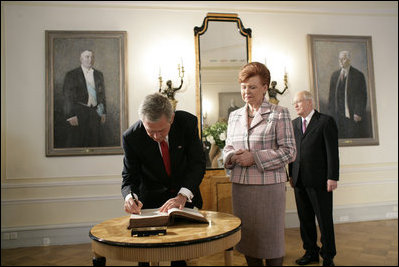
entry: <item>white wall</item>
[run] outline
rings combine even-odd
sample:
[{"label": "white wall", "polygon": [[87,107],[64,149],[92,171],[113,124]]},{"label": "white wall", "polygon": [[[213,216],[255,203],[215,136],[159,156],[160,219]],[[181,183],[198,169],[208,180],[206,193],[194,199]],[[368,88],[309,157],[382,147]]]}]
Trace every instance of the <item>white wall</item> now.
[{"label": "white wall", "polygon": [[[231,3],[231,9],[226,8],[226,2],[74,2],[45,3],[41,2],[1,2],[1,33],[1,116],[2,120],[1,151],[2,248],[6,232],[17,231],[22,238],[28,231],[45,231],[56,228],[69,229],[87,227],[106,219],[124,215],[120,190],[122,163],[122,156],[45,157],[45,30],[127,31],[127,62],[129,126],[137,120],[137,107],[145,95],[157,91],[159,67],[165,80],[177,77],[175,70],[182,58],[185,66],[184,90],[176,95],[179,109],[183,109],[195,114],[195,56],[193,27],[201,25],[207,12],[238,13],[245,27],[253,30],[252,60],[262,62],[266,59],[272,73],[283,73],[278,67],[282,58],[288,62],[289,89],[283,96],[279,96],[280,104],[289,108],[293,118],[295,113],[290,103],[295,93],[300,90],[311,90],[308,53],[307,34],[353,35],[372,37],[378,127],[380,144],[375,146],[340,147],[341,169],[341,185],[334,196],[335,210],[346,210],[339,215],[342,221],[397,217],[398,91],[398,31],[397,2],[347,2],[345,11],[336,3],[265,2],[247,3],[241,2]],[[22,246],[28,244],[38,244],[47,233],[29,243],[26,239],[5,240],[6,246]],[[356,209],[366,207],[377,207],[375,217],[356,217]],[[295,205],[290,191],[288,195],[288,212],[294,212]],[[88,238],[78,234],[70,242],[89,242]],[[54,237],[54,243],[63,242]]]}]

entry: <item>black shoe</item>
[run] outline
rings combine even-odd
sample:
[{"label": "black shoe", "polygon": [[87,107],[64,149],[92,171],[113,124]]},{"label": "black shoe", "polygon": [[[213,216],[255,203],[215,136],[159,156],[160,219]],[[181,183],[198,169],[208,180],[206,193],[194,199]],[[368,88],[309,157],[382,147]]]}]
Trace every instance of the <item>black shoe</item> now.
[{"label": "black shoe", "polygon": [[332,259],[325,258],[327,259],[323,259],[323,266],[335,266],[335,265]]},{"label": "black shoe", "polygon": [[319,256],[318,254],[314,254],[306,252],[303,256],[295,261],[297,265],[306,265],[312,263],[318,263],[319,261]]},{"label": "black shoe", "polygon": [[171,261],[171,266],[187,266],[187,265],[186,261],[182,260],[184,261]]}]

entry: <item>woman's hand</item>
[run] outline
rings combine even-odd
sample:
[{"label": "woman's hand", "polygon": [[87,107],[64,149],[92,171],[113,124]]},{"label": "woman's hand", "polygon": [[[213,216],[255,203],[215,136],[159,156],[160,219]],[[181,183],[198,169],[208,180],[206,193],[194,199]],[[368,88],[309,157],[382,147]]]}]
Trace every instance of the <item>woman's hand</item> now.
[{"label": "woman's hand", "polygon": [[254,165],[255,163],[252,153],[247,150],[240,149],[238,150],[237,150],[233,156],[232,155],[231,161],[243,167],[248,167]]}]

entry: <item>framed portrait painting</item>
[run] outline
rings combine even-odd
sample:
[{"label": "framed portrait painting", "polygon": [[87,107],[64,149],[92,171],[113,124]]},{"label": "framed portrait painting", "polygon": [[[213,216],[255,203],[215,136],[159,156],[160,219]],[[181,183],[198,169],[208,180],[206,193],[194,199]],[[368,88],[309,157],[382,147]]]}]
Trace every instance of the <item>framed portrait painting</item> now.
[{"label": "framed portrait painting", "polygon": [[126,31],[45,31],[46,55],[46,156],[73,156],[123,154],[122,143],[122,135],[128,126],[127,110],[126,73]]},{"label": "framed portrait painting", "polygon": [[378,132],[374,76],[372,50],[372,41],[370,36],[347,36],[325,35],[310,35],[308,37],[312,84],[315,101],[316,106],[320,112],[333,116],[337,124],[339,141],[339,146],[354,146],[375,145],[379,145]]}]

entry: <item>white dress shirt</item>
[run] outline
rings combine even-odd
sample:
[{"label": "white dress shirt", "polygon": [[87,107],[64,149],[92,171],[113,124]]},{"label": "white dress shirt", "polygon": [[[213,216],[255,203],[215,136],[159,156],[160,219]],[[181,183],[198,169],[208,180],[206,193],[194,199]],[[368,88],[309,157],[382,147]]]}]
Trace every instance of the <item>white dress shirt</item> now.
[{"label": "white dress shirt", "polygon": [[303,122],[306,121],[306,128],[307,128],[314,113],[315,113],[314,108],[308,115],[308,116],[304,118],[302,116],[302,124],[303,126]]},{"label": "white dress shirt", "polygon": [[93,107],[97,106],[97,100],[96,95],[91,92],[90,87],[94,90],[95,90],[95,84],[94,79],[93,68],[88,69],[81,65],[82,71],[83,69],[83,74],[84,74],[87,86],[88,94],[88,101],[87,106],[90,107],[94,106]]},{"label": "white dress shirt", "polygon": [[341,71],[340,78],[341,76],[345,78],[346,78],[345,87],[345,97],[344,101],[345,105],[345,116],[346,118],[350,118],[348,103],[347,92],[347,87],[348,79],[347,79],[349,71],[349,67],[345,68],[342,68]]}]

